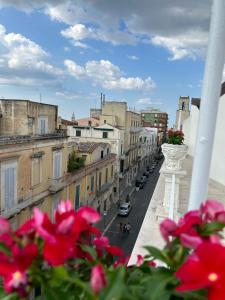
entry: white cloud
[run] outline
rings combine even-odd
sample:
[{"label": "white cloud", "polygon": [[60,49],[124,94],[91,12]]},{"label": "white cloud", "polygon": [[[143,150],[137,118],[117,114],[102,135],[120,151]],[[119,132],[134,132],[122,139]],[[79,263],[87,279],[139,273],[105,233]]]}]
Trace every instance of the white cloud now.
[{"label": "white cloud", "polygon": [[194,59],[199,56],[201,56],[204,54],[207,43],[208,37],[207,33],[199,32],[195,31],[197,32],[191,33],[187,33],[184,35],[176,37],[170,37],[156,36],[152,38],[150,42],[155,45],[158,46],[164,47],[164,48],[168,49],[171,54],[170,60],[176,60],[181,59],[186,57],[190,57]]},{"label": "white cloud", "polygon": [[64,64],[67,68],[70,74],[78,79],[80,79],[82,77],[86,76],[86,70],[82,67],[78,65],[73,61],[69,60],[66,60],[65,59]]},{"label": "white cloud", "polygon": [[70,52],[71,51],[70,47],[65,46],[64,48],[63,48],[65,52]]},{"label": "white cloud", "polygon": [[[170,60],[181,59],[187,57],[192,58],[196,58],[204,52],[207,42],[209,23],[211,0],[178,0],[180,1],[173,0],[169,1],[161,0],[142,0],[138,1],[134,0],[115,1],[69,0],[29,0],[25,1],[19,0],[0,0],[0,6],[8,6],[12,5],[22,10],[43,9],[48,16],[53,20],[65,23],[69,26],[64,32],[68,32],[64,36],[74,42],[74,46],[82,46],[78,42],[84,41],[86,46],[86,39],[93,39],[112,43],[113,45],[130,44],[136,44],[145,40],[150,41],[153,45],[167,49],[171,55]],[[84,26],[79,36],[77,30],[77,25]],[[75,34],[73,31],[75,25]]]},{"label": "white cloud", "polygon": [[88,46],[87,45],[80,42],[80,41],[88,39],[93,39],[112,43],[113,45],[126,44],[135,44],[137,43],[137,39],[129,33],[124,31],[123,32],[116,30],[108,30],[101,28],[96,28],[88,27],[83,24],[76,24],[72,26],[71,26],[66,29],[61,31],[62,36],[68,38],[72,41],[75,46],[77,46],[85,48]]},{"label": "white cloud", "polygon": [[0,71],[1,80],[1,84],[9,84],[11,81],[13,85],[17,82],[19,84],[30,85],[34,84],[36,79],[37,84],[43,83],[46,79],[47,82],[56,80],[57,76],[62,75],[63,71],[47,62],[49,56],[39,45],[28,39],[20,34],[14,33],[6,33],[6,28],[2,25],[0,25],[0,46],[2,51],[0,57],[1,70]]},{"label": "white cloud", "polygon": [[131,60],[139,60],[139,57],[138,57],[134,55],[128,55],[127,58]]},{"label": "white cloud", "polygon": [[152,89],[156,86],[153,80],[149,77],[145,79],[138,77],[124,77],[122,72],[119,67],[113,64],[109,60],[91,61],[87,61],[84,67],[79,65],[75,62],[71,60],[65,60],[64,63],[67,68],[69,74],[77,79],[89,78],[94,84],[99,85],[106,89],[131,90],[148,90]]},{"label": "white cloud", "polygon": [[158,100],[152,101],[150,98],[146,97],[147,98],[142,98],[137,100],[136,103],[142,105],[161,105],[162,103],[162,102]]}]

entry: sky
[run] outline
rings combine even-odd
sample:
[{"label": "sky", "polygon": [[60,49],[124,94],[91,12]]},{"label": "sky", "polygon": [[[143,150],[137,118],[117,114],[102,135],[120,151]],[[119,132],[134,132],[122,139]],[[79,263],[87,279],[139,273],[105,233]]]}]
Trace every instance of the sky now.
[{"label": "sky", "polygon": [[171,127],[174,122],[179,96],[200,97],[208,35],[211,5],[212,1],[207,0],[86,0],[0,0],[0,98],[25,99],[59,105],[59,115],[70,120],[74,111],[76,119],[89,116],[89,109],[100,107],[100,93],[105,94],[106,100],[126,101],[130,109],[140,110],[152,107],[168,112]]}]

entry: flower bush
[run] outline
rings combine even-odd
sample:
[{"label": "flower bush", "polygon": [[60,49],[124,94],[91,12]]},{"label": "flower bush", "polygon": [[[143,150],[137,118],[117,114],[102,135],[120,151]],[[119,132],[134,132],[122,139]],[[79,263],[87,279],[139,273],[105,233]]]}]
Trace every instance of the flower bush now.
[{"label": "flower bush", "polygon": [[168,129],[167,138],[167,143],[177,145],[179,145],[183,144],[184,139],[184,135],[182,131],[176,130],[178,131],[175,131],[171,129],[169,131]]},{"label": "flower bush", "polygon": [[67,200],[61,202],[55,212],[54,222],[52,222],[46,213],[41,212],[38,208],[34,208],[33,217],[14,232],[6,219],[0,218],[0,273],[2,280],[0,295],[0,299],[8,300],[27,299],[36,291],[41,291],[41,295],[36,295],[35,299],[54,300],[71,300],[75,299],[100,300],[158,300],[201,299],[220,300],[225,299],[225,247],[222,242],[222,231],[225,226],[225,211],[223,205],[213,200],[209,200],[202,204],[199,210],[187,212],[177,223],[169,219],[165,219],[160,225],[160,230],[165,242],[165,247],[161,250],[151,246],[146,246],[147,256],[138,255],[136,265],[127,267],[129,258],[124,256],[122,251],[119,247],[110,245],[109,240],[93,224],[99,221],[100,217],[96,211],[89,207],[82,207],[76,211],[72,208],[71,202]]}]

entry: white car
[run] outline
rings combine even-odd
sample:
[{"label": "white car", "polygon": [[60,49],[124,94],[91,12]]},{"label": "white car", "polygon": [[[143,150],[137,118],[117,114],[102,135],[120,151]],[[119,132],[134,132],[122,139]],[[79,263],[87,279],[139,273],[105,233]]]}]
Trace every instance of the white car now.
[{"label": "white car", "polygon": [[125,216],[129,215],[131,208],[131,204],[129,203],[121,203],[119,207],[118,214],[120,216]]}]

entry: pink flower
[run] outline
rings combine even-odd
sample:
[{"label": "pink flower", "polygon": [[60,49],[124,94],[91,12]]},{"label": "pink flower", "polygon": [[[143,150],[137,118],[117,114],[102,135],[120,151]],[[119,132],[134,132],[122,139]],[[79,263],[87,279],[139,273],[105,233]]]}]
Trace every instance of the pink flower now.
[{"label": "pink flower", "polygon": [[105,287],[107,283],[106,276],[103,269],[102,265],[98,264],[92,268],[91,275],[91,286],[94,292],[97,294]]},{"label": "pink flower", "polygon": [[130,256],[125,256],[127,257],[122,256],[117,260],[115,261],[113,265],[115,269],[117,266],[118,266],[122,265],[127,266],[128,263],[130,259]]},{"label": "pink flower", "polygon": [[183,233],[180,236],[180,240],[183,246],[187,247],[188,248],[192,248],[194,249],[198,247],[203,241],[203,239],[202,238],[198,236],[194,236]]},{"label": "pink flower", "polygon": [[148,266],[152,267],[156,267],[156,263],[154,261],[150,261],[146,264],[148,264]]},{"label": "pink flower", "polygon": [[12,248],[12,257],[1,257],[0,266],[0,274],[4,279],[4,283],[5,291],[8,293],[18,289],[24,289],[25,291],[25,286],[27,282],[27,276],[26,274],[28,269],[31,265],[33,261],[38,255],[38,249],[36,245],[32,243],[33,244],[29,244],[22,249],[15,245]]},{"label": "pink flower", "polygon": [[116,246],[108,246],[106,249],[107,252],[113,256],[124,256],[123,250],[120,248]]},{"label": "pink flower", "polygon": [[63,200],[65,201],[61,201],[58,206],[57,209],[57,211],[60,213],[58,214],[63,214],[63,213],[72,211],[73,209],[73,208],[72,204],[70,200]]},{"label": "pink flower", "polygon": [[225,247],[221,245],[216,243],[204,242],[192,253],[178,270],[176,273],[176,277],[181,281],[180,285],[176,289],[179,291],[188,291],[197,290],[205,288],[209,289],[208,290],[208,300],[223,300],[225,293],[225,274],[224,270],[225,260]]},{"label": "pink flower", "polygon": [[210,220],[214,220],[217,213],[224,212],[224,208],[223,204],[215,200],[210,200],[212,199],[206,201],[206,202],[201,205],[200,210],[201,214],[203,214],[204,218],[206,221]]},{"label": "pink flower", "polygon": [[9,220],[6,220],[0,216],[0,235],[7,233],[10,231],[10,225],[8,221]]},{"label": "pink flower", "polygon": [[176,223],[168,218],[167,218],[161,222],[160,225],[160,230],[161,234],[166,242],[169,242],[169,236],[173,235],[173,234],[177,228],[177,227]]},{"label": "pink flower", "polygon": [[191,235],[196,235],[196,230],[195,228],[198,224],[199,226],[202,222],[202,218],[201,220],[200,214],[198,210],[194,210],[185,214],[184,217],[180,218],[180,219],[178,223],[178,227],[176,231],[174,233],[175,236],[180,236],[180,234],[185,233]]},{"label": "pink flower", "polygon": [[138,267],[142,265],[144,261],[144,259],[142,255],[137,255],[137,260],[136,264]]},{"label": "pink flower", "polygon": [[78,215],[84,219],[89,223],[95,223],[99,221],[100,219],[100,215],[97,211],[92,208],[87,206],[84,206],[80,208],[79,209],[77,212]]}]

